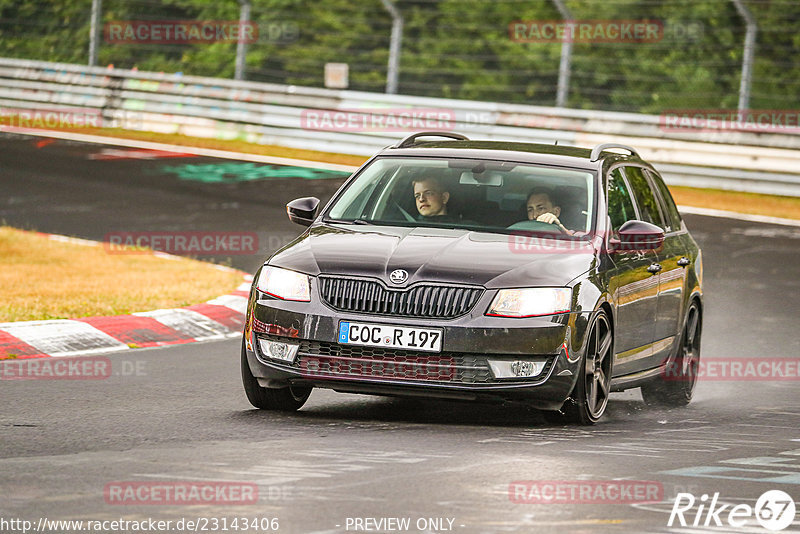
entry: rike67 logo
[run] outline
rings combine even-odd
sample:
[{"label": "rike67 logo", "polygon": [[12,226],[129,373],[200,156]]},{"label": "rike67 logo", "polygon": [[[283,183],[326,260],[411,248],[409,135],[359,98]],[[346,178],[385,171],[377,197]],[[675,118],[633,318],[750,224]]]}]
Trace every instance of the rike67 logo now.
[{"label": "rike67 logo", "polygon": [[731,527],[739,529],[754,526],[753,519],[762,527],[770,531],[778,531],[783,530],[793,523],[796,513],[795,503],[791,496],[781,490],[771,490],[762,494],[757,500],[754,507],[747,504],[720,504],[719,499],[719,493],[715,493],[711,496],[704,494],[698,499],[690,493],[678,493],[675,499],[668,522],[668,526],[719,527]]}]

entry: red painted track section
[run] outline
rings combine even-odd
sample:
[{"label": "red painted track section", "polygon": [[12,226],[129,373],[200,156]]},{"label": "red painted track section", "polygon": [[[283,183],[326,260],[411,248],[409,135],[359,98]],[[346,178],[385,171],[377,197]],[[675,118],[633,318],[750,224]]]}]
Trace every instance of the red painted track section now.
[{"label": "red painted track section", "polygon": [[0,358],[31,358],[48,356],[29,344],[28,344],[6,332],[0,330]]},{"label": "red painted track section", "polygon": [[150,317],[142,317],[131,315],[82,318],[77,320],[88,324],[126,344],[141,347],[147,347],[192,342],[196,340],[190,338]]}]

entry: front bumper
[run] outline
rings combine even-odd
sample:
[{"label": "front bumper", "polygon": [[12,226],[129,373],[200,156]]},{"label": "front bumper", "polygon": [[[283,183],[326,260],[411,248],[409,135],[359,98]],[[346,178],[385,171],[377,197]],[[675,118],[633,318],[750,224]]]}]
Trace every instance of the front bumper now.
[{"label": "front bumper", "polygon": [[[495,293],[488,290],[469,314],[453,319],[413,318],[342,312],[334,310],[313,296],[311,302],[293,302],[273,298],[254,289],[250,296],[245,332],[247,358],[252,373],[262,387],[311,386],[355,393],[494,401],[522,401],[543,409],[559,409],[573,388],[581,359],[588,314],[576,313],[520,319],[492,317],[482,315]],[[344,345],[338,343],[339,323],[343,320],[365,323],[440,328],[443,332],[442,352],[436,353]],[[522,360],[544,362],[543,371],[531,378],[496,378],[488,361]],[[258,339],[281,341],[300,345],[293,363],[268,358],[259,347]]]}]

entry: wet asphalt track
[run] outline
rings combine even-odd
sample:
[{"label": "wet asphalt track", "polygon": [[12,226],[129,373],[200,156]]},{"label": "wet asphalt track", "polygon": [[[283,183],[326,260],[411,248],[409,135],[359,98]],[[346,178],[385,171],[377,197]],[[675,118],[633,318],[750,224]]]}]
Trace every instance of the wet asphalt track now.
[{"label": "wet asphalt track", "polygon": [[[719,502],[753,504],[764,491],[780,488],[800,502],[800,381],[702,381],[689,408],[666,411],[645,407],[637,390],[613,395],[606,418],[593,428],[559,427],[545,422],[537,412],[517,408],[346,395],[317,389],[301,412],[291,415],[258,412],[249,407],[240,385],[237,340],[111,354],[114,376],[102,381],[0,381],[0,518],[97,519],[279,518],[279,532],[346,532],[348,518],[410,517],[409,532],[447,532],[416,521],[439,517],[456,532],[769,532],[752,520],[743,528],[702,526],[667,527],[671,498],[679,492],[719,494]],[[230,162],[207,158],[89,159],[110,148],[25,137],[0,137],[0,219],[14,226],[101,240],[108,232],[201,230],[258,233],[261,254],[212,258],[252,272],[270,252],[301,231],[285,219],[284,204],[293,197],[315,195],[326,201],[341,179],[271,177],[251,167],[217,167]],[[706,302],[702,357],[800,357],[800,229],[725,219],[685,216],[704,252]],[[108,482],[220,480],[258,483],[260,499],[253,505],[127,506],[105,504],[103,490]],[[665,502],[654,504],[517,504],[508,497],[511,481],[535,480],[628,479],[660,482]],[[201,172],[219,172],[217,183],[195,181]],[[800,514],[784,532],[800,531]],[[693,521],[697,506],[684,516]]]}]

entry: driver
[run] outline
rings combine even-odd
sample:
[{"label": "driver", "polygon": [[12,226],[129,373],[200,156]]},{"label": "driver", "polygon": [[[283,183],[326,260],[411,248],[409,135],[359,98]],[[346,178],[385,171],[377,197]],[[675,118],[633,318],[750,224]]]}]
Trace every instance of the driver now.
[{"label": "driver", "polygon": [[574,235],[573,231],[567,229],[558,218],[561,213],[561,207],[549,189],[543,188],[534,188],[528,195],[526,203],[528,220],[532,220],[552,224],[556,226],[565,234]]},{"label": "driver", "polygon": [[432,177],[426,177],[413,181],[415,203],[422,220],[433,222],[454,222],[458,221],[457,217],[448,214],[447,208],[447,204],[450,198],[450,194],[439,179]]}]

